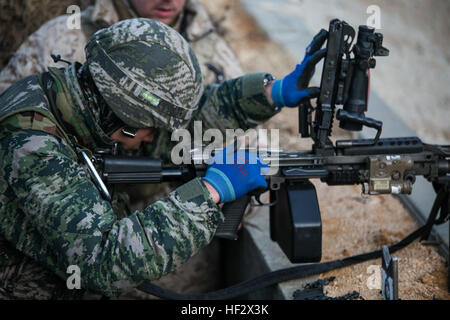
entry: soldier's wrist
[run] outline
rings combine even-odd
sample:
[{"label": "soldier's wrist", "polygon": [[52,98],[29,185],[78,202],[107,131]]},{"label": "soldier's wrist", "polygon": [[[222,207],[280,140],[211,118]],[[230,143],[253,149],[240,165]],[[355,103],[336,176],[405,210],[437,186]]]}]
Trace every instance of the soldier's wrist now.
[{"label": "soldier's wrist", "polygon": [[267,99],[269,103],[275,107],[275,105],[272,96],[272,91],[273,81],[270,81],[270,82],[264,85],[264,87]]},{"label": "soldier's wrist", "polygon": [[212,200],[217,204],[220,200],[220,196],[218,192],[210,183],[203,179],[202,180],[210,195]]},{"label": "soldier's wrist", "polygon": [[270,74],[268,74],[264,77],[263,82],[264,88],[266,96],[267,99],[270,104],[271,105],[277,110],[278,108],[275,103],[272,94],[272,89],[275,78]]}]

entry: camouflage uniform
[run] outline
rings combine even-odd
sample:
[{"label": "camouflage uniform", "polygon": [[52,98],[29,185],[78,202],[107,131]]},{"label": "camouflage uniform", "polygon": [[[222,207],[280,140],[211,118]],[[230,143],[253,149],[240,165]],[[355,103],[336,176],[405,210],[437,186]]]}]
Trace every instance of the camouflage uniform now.
[{"label": "camouflage uniform", "polygon": [[[13,83],[29,75],[41,73],[47,70],[48,66],[60,67],[61,63],[55,64],[49,54],[60,54],[63,59],[70,61],[77,61],[82,63],[86,60],[84,48],[91,35],[97,30],[111,25],[120,20],[136,17],[135,13],[127,5],[127,0],[97,0],[94,5],[81,12],[81,30],[68,28],[67,23],[68,15],[59,16],[45,23],[22,44],[5,67],[0,73],[0,93]],[[226,43],[215,30],[213,24],[203,6],[196,0],[187,0],[184,10],[174,27],[178,31],[188,40],[199,60],[206,83],[213,83],[217,80],[215,74],[206,67],[206,63],[211,63],[224,73],[225,79],[231,79],[241,76],[243,72],[235,56]]]},{"label": "camouflage uniform", "polygon": [[[81,30],[67,28],[67,15],[54,18],[43,25],[26,40],[10,60],[6,67],[0,73],[0,93],[13,83],[29,75],[41,73],[47,70],[48,66],[61,67],[61,62],[55,64],[50,56],[51,53],[60,54],[64,60],[84,62],[86,58],[84,48],[89,38],[96,30],[111,25],[120,20],[132,17],[137,15],[127,5],[127,0],[97,0],[94,5],[81,12]],[[242,70],[235,56],[226,43],[215,30],[212,22],[203,6],[196,0],[187,0],[184,11],[174,26],[189,42],[198,57],[206,83],[212,83],[216,81],[216,75],[206,67],[206,63],[211,63],[224,73],[225,79],[231,79],[242,75]],[[218,255],[217,244],[215,240],[211,245],[205,248],[188,261],[186,267],[159,280],[164,287],[176,290],[183,281],[186,288],[183,292],[198,292],[210,290],[216,288],[216,275]],[[132,208],[141,210],[146,205],[169,193],[173,185],[162,184],[148,186],[144,185],[136,186],[128,186],[126,191],[132,195]],[[166,141],[170,141],[170,131],[159,130],[156,143],[149,146],[151,154],[156,157],[167,154],[163,149],[168,150],[168,145]]]},{"label": "camouflage uniform", "polygon": [[[109,296],[117,296],[147,280],[152,281],[177,268],[210,242],[217,226],[224,219],[220,209],[213,201],[201,180],[197,178],[177,188],[167,196],[139,211],[126,216],[122,212],[114,211],[109,202],[103,200],[79,161],[75,148],[76,140],[88,151],[104,142],[93,122],[92,116],[75,75],[77,63],[63,69],[50,68],[48,73],[30,76],[17,82],[0,95],[0,235],[0,239],[4,246],[0,247],[0,296],[7,298],[56,298],[77,297],[81,295],[80,291],[66,289],[67,267],[77,265],[81,270],[81,283],[83,288]],[[202,99],[190,122],[202,121],[204,129],[251,128],[270,118],[275,112],[267,100],[263,85],[264,73],[247,75],[218,85],[206,86]],[[150,153],[168,159],[171,145],[169,132],[161,129]]]}]

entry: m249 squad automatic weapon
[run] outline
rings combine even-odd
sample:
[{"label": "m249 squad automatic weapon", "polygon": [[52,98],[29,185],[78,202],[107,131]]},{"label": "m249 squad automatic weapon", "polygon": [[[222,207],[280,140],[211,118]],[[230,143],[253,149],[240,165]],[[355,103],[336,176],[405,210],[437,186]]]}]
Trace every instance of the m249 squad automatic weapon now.
[{"label": "m249 squad automatic weapon", "polygon": [[[322,236],[322,222],[315,188],[309,179],[319,179],[331,186],[361,184],[364,192],[371,195],[382,194],[410,194],[417,176],[423,176],[433,185],[437,194],[425,232],[429,233],[433,224],[443,223],[448,219],[449,209],[450,161],[450,146],[426,144],[417,137],[407,137],[381,138],[382,122],[365,116],[368,109],[369,77],[371,69],[376,68],[375,56],[386,56],[390,53],[382,44],[384,36],[368,26],[359,26],[356,43],[352,45],[355,39],[355,30],[345,22],[335,19],[330,22],[327,40],[327,51],[323,66],[319,95],[315,108],[308,100],[299,104],[299,132],[302,138],[311,138],[314,142],[311,150],[264,151],[260,153],[268,164],[277,162],[276,173],[267,177],[270,194],[270,227],[272,241],[276,241],[292,263],[316,262],[321,260]],[[159,159],[135,158],[103,154],[94,155],[94,161],[105,185],[124,183],[160,183],[166,181],[188,181],[195,177],[204,175],[207,164],[195,164],[165,167]],[[223,206],[225,222],[218,227],[216,236],[231,239],[237,238],[237,230],[251,195],[261,195],[259,190]],[[365,127],[376,129],[374,139],[337,140],[334,145],[330,138],[335,118],[339,123],[340,128],[351,131],[360,131]]]}]

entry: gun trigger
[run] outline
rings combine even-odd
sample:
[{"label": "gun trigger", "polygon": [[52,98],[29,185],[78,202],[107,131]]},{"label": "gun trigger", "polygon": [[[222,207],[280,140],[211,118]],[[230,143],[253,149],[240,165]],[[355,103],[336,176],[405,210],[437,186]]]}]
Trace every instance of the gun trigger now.
[{"label": "gun trigger", "polygon": [[251,195],[251,201],[249,202],[251,207],[255,207],[262,206],[263,204],[260,198],[260,195]]},{"label": "gun trigger", "polygon": [[257,201],[259,205],[265,205],[261,200],[260,198],[262,194],[258,194],[260,195],[255,196],[255,200]]},{"label": "gun trigger", "polygon": [[260,198],[262,194],[263,193],[258,193],[260,194],[254,195],[251,197],[254,198],[257,203],[250,201],[250,206],[254,207],[258,207],[265,206],[270,207],[276,204],[277,202],[277,200],[273,201],[275,202],[264,203]]}]

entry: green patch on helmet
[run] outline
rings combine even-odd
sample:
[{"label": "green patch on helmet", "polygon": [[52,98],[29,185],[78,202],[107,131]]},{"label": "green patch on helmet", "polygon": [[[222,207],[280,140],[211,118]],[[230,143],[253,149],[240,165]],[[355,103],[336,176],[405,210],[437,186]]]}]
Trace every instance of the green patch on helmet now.
[{"label": "green patch on helmet", "polygon": [[141,97],[147,101],[151,104],[156,107],[159,105],[160,99],[157,97],[153,95],[149,92],[145,90],[142,90],[140,94],[140,98]]}]

